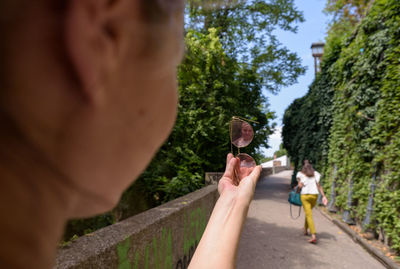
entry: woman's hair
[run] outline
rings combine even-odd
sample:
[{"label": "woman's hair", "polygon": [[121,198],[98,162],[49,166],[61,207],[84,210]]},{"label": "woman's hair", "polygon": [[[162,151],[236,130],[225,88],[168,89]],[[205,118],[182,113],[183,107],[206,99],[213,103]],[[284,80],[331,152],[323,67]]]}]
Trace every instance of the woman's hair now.
[{"label": "woman's hair", "polygon": [[313,177],[314,175],[314,170],[312,166],[309,162],[305,162],[304,166],[302,168],[301,172],[304,174],[308,177]]}]

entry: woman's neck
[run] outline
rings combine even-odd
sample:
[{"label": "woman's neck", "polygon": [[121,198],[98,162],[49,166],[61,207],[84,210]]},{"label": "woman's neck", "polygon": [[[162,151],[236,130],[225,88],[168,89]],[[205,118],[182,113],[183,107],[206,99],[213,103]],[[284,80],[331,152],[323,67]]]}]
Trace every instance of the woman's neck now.
[{"label": "woman's neck", "polygon": [[52,268],[56,252],[57,245],[62,236],[65,222],[73,205],[73,192],[63,185],[59,175],[47,164],[25,143],[21,143],[16,137],[7,136],[3,133],[0,138],[0,206],[2,217],[0,228],[2,232],[0,248],[0,268]]}]

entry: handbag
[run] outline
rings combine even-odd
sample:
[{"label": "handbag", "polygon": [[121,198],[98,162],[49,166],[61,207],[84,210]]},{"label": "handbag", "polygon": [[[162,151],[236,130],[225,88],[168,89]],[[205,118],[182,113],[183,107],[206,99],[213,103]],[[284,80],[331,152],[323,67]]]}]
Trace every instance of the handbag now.
[{"label": "handbag", "polygon": [[289,194],[288,200],[290,204],[297,206],[302,206],[300,195],[300,193],[298,193],[295,191],[291,191]]},{"label": "handbag", "polygon": [[[301,201],[300,194],[298,191],[298,187],[297,187],[289,193],[288,202],[289,200],[290,206],[290,214],[292,219],[296,219],[300,217],[301,213],[301,209],[302,205]],[[292,205],[299,206],[299,212],[297,217],[293,217],[292,212]]]}]

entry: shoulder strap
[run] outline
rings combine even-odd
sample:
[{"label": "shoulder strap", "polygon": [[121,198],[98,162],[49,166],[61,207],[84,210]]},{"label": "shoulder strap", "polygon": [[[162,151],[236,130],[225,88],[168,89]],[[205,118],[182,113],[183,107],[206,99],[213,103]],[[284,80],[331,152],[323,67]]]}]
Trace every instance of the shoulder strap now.
[{"label": "shoulder strap", "polygon": [[290,204],[290,215],[292,219],[298,219],[300,217],[301,213],[301,206],[299,206],[299,212],[297,217],[293,217],[292,212],[292,204]]}]

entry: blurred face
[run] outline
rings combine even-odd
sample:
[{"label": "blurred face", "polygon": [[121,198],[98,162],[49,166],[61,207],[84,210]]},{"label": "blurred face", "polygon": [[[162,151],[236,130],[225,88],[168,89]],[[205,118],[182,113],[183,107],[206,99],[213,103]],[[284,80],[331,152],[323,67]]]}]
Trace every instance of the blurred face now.
[{"label": "blurred face", "polygon": [[[103,5],[101,1],[81,0],[72,2],[67,18],[63,18],[43,7],[47,1],[40,1],[28,9],[9,39],[7,61],[10,92],[1,99],[2,105],[12,117],[25,135],[27,140],[58,172],[66,187],[71,188],[78,198],[73,215],[77,217],[101,213],[115,206],[123,192],[146,167],[171,130],[175,120],[177,104],[176,68],[181,59],[183,48],[183,0],[128,0],[112,1],[112,6]],[[65,20],[69,31],[66,38],[62,36]]]},{"label": "blurred face", "polygon": [[[71,177],[77,179],[85,192],[92,192],[95,196],[104,197],[105,205],[97,208],[98,203],[92,203],[95,207],[87,212],[78,210],[77,215],[101,211],[112,208],[117,202],[123,190],[129,186],[146,167],[158,149],[167,137],[175,120],[177,104],[177,85],[176,68],[180,61],[182,52],[183,14],[182,1],[175,1],[172,7],[168,1],[142,1],[130,1],[122,10],[127,13],[121,17],[128,19],[119,21],[120,34],[118,38],[119,50],[113,61],[113,68],[104,84],[106,91],[100,110],[94,115],[91,108],[85,110],[83,114],[77,115],[76,124],[71,130],[71,135],[75,140],[68,145],[69,149],[74,148],[66,158],[62,160],[66,173],[71,173]],[[133,2],[140,2],[139,6],[129,4]],[[159,5],[154,2],[164,3]]]},{"label": "blurred face", "polygon": [[249,141],[253,139],[253,131],[252,127],[248,124],[249,123],[243,122],[241,132],[242,133],[242,137],[245,141]]}]

